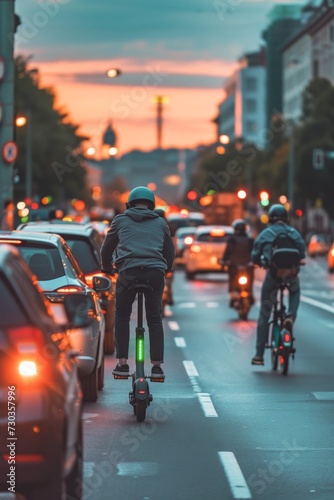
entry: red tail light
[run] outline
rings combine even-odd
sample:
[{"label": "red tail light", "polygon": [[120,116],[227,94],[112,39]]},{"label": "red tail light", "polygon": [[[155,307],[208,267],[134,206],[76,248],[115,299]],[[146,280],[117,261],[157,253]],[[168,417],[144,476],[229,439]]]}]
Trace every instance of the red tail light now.
[{"label": "red tail light", "polygon": [[17,367],[14,369],[19,375],[25,379],[31,379],[38,375],[38,365],[39,367],[38,359],[44,345],[44,340],[42,332],[38,328],[27,326],[14,329],[9,329],[8,332],[11,342],[18,354],[16,363],[12,364],[11,368]]},{"label": "red tail light", "polygon": [[63,287],[61,287],[55,290],[58,293],[73,293],[80,292],[84,291],[84,288],[76,285],[67,285]]},{"label": "red tail light", "polygon": [[291,333],[285,333],[284,338],[284,342],[289,343],[291,341],[290,334]]}]

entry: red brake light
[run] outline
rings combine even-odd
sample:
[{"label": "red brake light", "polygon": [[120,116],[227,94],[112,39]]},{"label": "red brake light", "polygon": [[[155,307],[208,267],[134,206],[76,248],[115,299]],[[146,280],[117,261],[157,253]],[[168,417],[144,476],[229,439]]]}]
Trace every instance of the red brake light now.
[{"label": "red brake light", "polygon": [[43,340],[43,336],[42,332],[38,329],[34,327],[28,326],[23,327],[15,328],[8,330],[9,337],[14,345],[16,346],[17,350],[20,354],[27,354],[36,353],[44,344]]},{"label": "red brake light", "polygon": [[289,343],[291,341],[290,334],[291,333],[285,333],[284,338],[284,342]]},{"label": "red brake light", "polygon": [[58,293],[72,293],[81,292],[85,289],[84,288],[76,285],[66,285],[66,286],[59,288],[55,290]]}]

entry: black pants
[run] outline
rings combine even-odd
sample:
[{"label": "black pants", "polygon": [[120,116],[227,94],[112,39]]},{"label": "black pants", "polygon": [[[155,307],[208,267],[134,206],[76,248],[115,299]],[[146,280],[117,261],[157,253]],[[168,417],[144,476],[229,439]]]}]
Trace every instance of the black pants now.
[{"label": "black pants", "polygon": [[164,337],[162,321],[161,305],[164,286],[164,273],[160,270],[153,268],[138,267],[125,270],[119,273],[116,285],[115,335],[116,347],[116,356],[119,360],[123,358],[128,359],[130,328],[130,318],[132,310],[132,306],[136,296],[136,292],[127,290],[131,285],[138,284],[147,284],[154,288],[152,292],[148,291],[144,291],[145,303],[146,319],[148,327],[150,343],[150,355],[151,361],[163,362],[164,350]]}]

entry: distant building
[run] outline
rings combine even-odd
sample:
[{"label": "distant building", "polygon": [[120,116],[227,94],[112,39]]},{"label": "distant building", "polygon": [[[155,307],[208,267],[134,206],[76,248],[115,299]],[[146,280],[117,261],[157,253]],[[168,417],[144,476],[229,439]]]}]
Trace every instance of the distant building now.
[{"label": "distant building", "polygon": [[262,36],[266,43],[267,76],[266,85],[266,126],[269,128],[272,116],[283,112],[282,69],[282,45],[301,27],[301,12],[302,6],[298,5],[275,5],[270,11],[268,15],[269,21],[269,25],[262,34]]},{"label": "distant building", "polygon": [[312,79],[317,78],[326,78],[334,84],[334,2],[329,0],[320,2],[310,2],[302,9],[302,17],[303,23],[299,30],[286,42],[282,48],[283,72],[283,111],[284,117],[295,120],[299,119],[302,113],[302,106],[303,92]]},{"label": "distant building", "polygon": [[218,115],[214,121],[217,125],[217,135],[225,134],[229,136],[232,141],[241,138],[248,142],[256,144],[259,148],[263,148],[265,144],[265,135],[263,132],[265,125],[265,100],[266,78],[266,62],[265,51],[262,47],[261,51],[244,54],[239,60],[239,66],[232,76],[226,80],[223,89],[225,96],[219,107]]}]

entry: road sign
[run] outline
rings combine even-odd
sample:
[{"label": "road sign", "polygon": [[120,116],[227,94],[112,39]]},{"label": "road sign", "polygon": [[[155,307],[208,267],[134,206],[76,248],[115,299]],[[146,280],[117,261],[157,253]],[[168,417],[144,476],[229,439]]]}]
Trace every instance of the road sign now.
[{"label": "road sign", "polygon": [[17,158],[18,150],[15,142],[9,141],[3,145],[2,152],[2,156],[5,163],[9,164],[13,163],[16,159]]},{"label": "road sign", "polygon": [[314,149],[313,152],[313,165],[314,169],[322,170],[324,167],[324,162],[325,158],[324,151],[321,149]]},{"label": "road sign", "polygon": [[2,81],[4,76],[4,62],[2,57],[0,55],[0,81]]}]

